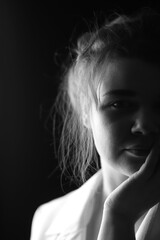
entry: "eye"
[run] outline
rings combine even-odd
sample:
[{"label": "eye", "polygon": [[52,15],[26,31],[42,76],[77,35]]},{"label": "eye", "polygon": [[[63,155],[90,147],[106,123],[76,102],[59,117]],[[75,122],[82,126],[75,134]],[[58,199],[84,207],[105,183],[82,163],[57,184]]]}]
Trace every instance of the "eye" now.
[{"label": "eye", "polygon": [[113,100],[110,101],[106,104],[102,104],[100,107],[101,110],[106,110],[121,111],[129,112],[134,111],[139,107],[139,104],[135,101],[126,99],[124,100],[125,99],[120,100],[116,99],[118,100],[114,99],[116,100],[111,101]]},{"label": "eye", "polygon": [[132,102],[124,100],[119,100],[114,102],[110,104],[109,104],[111,108],[119,110],[123,109],[121,110],[126,109],[130,109],[134,107],[134,104]]}]

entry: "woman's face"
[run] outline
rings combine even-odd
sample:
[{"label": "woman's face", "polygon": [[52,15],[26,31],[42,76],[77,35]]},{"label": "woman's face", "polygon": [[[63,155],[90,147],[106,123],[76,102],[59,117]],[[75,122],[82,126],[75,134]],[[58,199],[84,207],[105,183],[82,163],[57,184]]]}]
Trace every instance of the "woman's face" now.
[{"label": "woman's face", "polygon": [[90,122],[96,148],[100,156],[102,166],[108,166],[124,175],[129,176],[139,169],[143,164],[159,134],[160,126],[160,69],[158,66],[135,59],[121,59],[110,63],[104,69],[102,81],[97,90],[97,96],[99,100],[99,105],[97,109],[93,102],[92,105],[90,115]]}]

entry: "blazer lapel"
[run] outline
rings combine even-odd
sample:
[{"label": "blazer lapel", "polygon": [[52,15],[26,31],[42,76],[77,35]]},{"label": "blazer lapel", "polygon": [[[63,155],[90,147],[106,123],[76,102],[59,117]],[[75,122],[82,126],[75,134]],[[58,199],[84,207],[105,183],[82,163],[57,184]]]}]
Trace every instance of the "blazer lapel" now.
[{"label": "blazer lapel", "polygon": [[[94,175],[83,185],[78,189],[64,196],[65,200],[65,202],[61,208],[58,212],[59,212],[57,216],[53,216],[53,220],[47,230],[45,234],[47,238],[46,237],[47,240],[51,239],[55,239],[60,240],[65,239],[73,240],[71,239],[78,240],[85,240],[86,238],[86,230],[87,226],[90,221],[93,212],[95,200],[96,196],[97,198],[97,193],[102,185],[102,174],[101,170]],[[55,236],[55,238],[52,237]]]},{"label": "blazer lapel", "polygon": [[158,203],[149,210],[146,216],[140,226],[136,234],[136,239],[139,240],[159,240],[160,238],[160,208],[159,203]]}]

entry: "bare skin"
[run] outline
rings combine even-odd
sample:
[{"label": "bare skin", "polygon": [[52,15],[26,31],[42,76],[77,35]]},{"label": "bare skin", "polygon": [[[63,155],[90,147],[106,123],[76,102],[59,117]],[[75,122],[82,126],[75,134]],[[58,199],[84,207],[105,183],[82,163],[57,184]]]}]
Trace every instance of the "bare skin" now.
[{"label": "bare skin", "polygon": [[153,206],[160,201],[160,144],[160,71],[159,66],[136,59],[121,59],[104,66],[102,74],[102,81],[97,92],[99,104],[96,109],[94,102],[91,108],[89,122],[85,125],[91,128],[93,135],[95,145],[100,157],[103,176],[103,183],[104,187],[103,191],[102,220],[100,225],[100,229],[98,233],[98,240],[115,240],[126,239],[128,240],[135,239],[135,225],[142,215]]},{"label": "bare skin", "polygon": [[160,141],[157,141],[150,153],[146,161],[139,170],[125,181],[117,188],[112,192],[106,200],[104,205],[103,216],[101,225],[98,237],[98,240],[105,240],[107,235],[107,240],[111,240],[126,239],[130,240],[135,239],[134,229],[134,225],[137,220],[145,211],[149,209],[153,206],[160,201],[160,165],[159,158],[160,160]]}]

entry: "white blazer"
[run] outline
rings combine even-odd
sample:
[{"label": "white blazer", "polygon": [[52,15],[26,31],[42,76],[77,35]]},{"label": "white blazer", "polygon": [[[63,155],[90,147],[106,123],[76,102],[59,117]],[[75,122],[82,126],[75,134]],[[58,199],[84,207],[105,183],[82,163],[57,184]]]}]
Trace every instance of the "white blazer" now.
[{"label": "white blazer", "polygon": [[[92,240],[87,237],[87,226],[90,221],[93,212],[95,199],[98,197],[99,190],[102,186],[102,170],[100,170],[95,174],[84,184],[79,188],[61,197],[44,204],[37,209],[35,213],[33,218],[31,232],[31,236],[30,240]],[[138,230],[136,233],[136,240],[160,240],[160,210],[159,203],[149,210]]]}]

